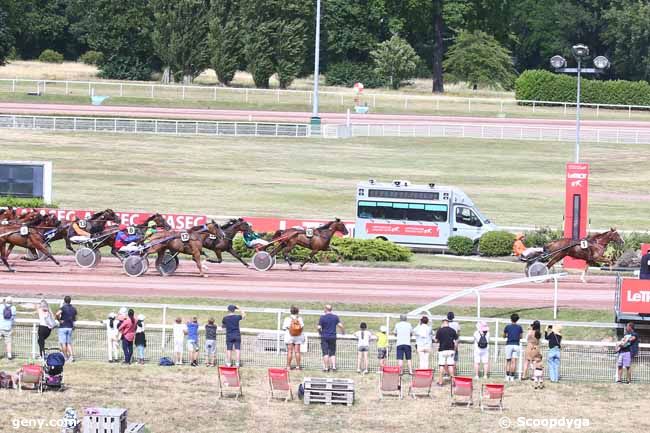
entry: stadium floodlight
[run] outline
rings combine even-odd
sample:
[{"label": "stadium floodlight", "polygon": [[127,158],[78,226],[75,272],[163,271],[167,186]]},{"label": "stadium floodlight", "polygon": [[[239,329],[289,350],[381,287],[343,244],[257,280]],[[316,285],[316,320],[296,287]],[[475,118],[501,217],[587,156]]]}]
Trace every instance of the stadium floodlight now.
[{"label": "stadium floodlight", "polygon": [[596,68],[601,70],[609,68],[610,64],[610,61],[605,57],[603,56],[599,56],[594,59],[593,63]]},{"label": "stadium floodlight", "polygon": [[572,47],[572,52],[575,58],[579,61],[583,60],[589,56],[589,48],[583,44],[577,44]]},{"label": "stadium floodlight", "polygon": [[567,63],[565,58],[559,55],[554,55],[550,60],[551,65],[554,69],[558,69],[563,68],[565,67]]}]

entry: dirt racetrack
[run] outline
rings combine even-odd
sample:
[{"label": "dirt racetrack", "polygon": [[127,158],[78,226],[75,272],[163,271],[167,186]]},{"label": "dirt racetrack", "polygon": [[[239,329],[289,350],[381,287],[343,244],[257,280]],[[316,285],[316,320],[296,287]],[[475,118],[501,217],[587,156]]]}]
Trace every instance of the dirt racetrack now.
[{"label": "dirt racetrack", "polygon": [[[193,262],[183,261],[175,275],[161,278],[151,265],[148,273],[138,278],[125,276],[117,259],[104,257],[97,268],[88,270],[77,267],[72,257],[61,257],[62,267],[50,263],[21,261],[16,255],[11,260],[18,273],[1,272],[0,277],[0,293],[28,296],[44,294],[56,296],[69,295],[131,296],[151,297],[154,302],[156,297],[207,297],[252,300],[288,300],[397,304],[424,304],[466,288],[499,281],[523,277],[523,273],[462,272],[388,268],[364,268],[333,265],[308,265],[304,271],[290,271],[283,262],[266,273],[244,268],[241,264],[209,264],[209,278],[200,278]],[[588,284],[581,283],[578,275],[570,275],[560,280],[558,305],[565,307],[588,309],[614,309],[615,276],[588,276]],[[487,290],[481,293],[481,306],[543,307],[553,305],[553,283],[529,284]],[[476,305],[475,296],[471,295],[452,302],[457,305]]]}]

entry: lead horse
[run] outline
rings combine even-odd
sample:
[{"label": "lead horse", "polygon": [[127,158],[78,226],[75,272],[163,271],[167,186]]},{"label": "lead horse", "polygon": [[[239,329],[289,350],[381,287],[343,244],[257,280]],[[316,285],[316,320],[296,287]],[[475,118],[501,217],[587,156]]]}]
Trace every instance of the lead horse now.
[{"label": "lead horse", "polygon": [[38,251],[58,265],[61,265],[51,254],[44,243],[42,235],[38,230],[29,227],[20,223],[9,223],[11,224],[0,225],[0,259],[10,273],[16,271],[9,265],[8,260],[9,253],[13,246],[17,246],[25,248],[31,251],[35,257]]}]

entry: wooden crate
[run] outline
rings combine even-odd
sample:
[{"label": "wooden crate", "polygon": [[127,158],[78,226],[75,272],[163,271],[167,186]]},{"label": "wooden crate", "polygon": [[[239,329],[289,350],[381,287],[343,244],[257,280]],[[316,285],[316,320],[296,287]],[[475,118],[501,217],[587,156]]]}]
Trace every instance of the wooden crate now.
[{"label": "wooden crate", "polygon": [[307,377],[304,381],[304,403],[307,405],[311,403],[323,403],[327,405],[340,404],[352,405],[354,401],[354,381],[349,379],[327,378],[313,378]]},{"label": "wooden crate", "polygon": [[84,411],[85,413],[82,425],[83,427],[83,433],[126,433],[127,429],[127,410],[119,408],[88,408]]}]

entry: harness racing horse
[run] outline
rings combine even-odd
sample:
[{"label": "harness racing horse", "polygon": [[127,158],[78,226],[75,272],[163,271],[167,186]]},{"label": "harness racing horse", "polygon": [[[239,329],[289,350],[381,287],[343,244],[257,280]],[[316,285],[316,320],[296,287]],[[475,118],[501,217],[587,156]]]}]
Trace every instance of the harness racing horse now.
[{"label": "harness racing horse", "polygon": [[41,233],[37,230],[26,226],[22,224],[15,224],[0,225],[0,259],[7,268],[9,272],[16,272],[9,264],[8,259],[9,253],[13,246],[17,246],[25,248],[31,251],[33,256],[37,256],[37,250],[58,265],[60,264],[50,253],[44,243]]},{"label": "harness racing horse", "polygon": [[595,266],[599,263],[607,264],[611,267],[616,259],[604,257],[608,245],[613,242],[619,244],[623,244],[623,241],[616,229],[612,228],[605,232],[591,235],[582,240],[576,240],[568,238],[564,238],[545,245],[544,251],[551,255],[546,267],[549,269],[563,258],[568,256],[577,259],[581,259],[586,261],[585,267],[581,275],[581,282],[586,283],[585,276],[589,266]]},{"label": "harness racing horse", "polygon": [[204,268],[201,262],[201,254],[205,240],[211,235],[218,236],[221,231],[218,225],[213,221],[209,223],[201,226],[197,226],[185,232],[163,231],[156,233],[149,239],[147,255],[155,253],[158,254],[155,265],[158,269],[163,263],[166,251],[188,254],[192,256],[201,276],[208,277],[204,272]]},{"label": "harness racing horse", "polygon": [[344,223],[338,217],[336,219],[312,230],[312,236],[308,236],[308,229],[300,228],[291,228],[284,230],[279,230],[274,233],[271,243],[276,242],[279,244],[270,252],[270,256],[275,256],[278,252],[282,252],[284,258],[291,268],[293,264],[287,254],[297,246],[300,246],[312,250],[307,259],[301,263],[300,267],[301,271],[308,261],[312,261],[314,257],[318,252],[330,250],[334,252],[338,255],[340,260],[340,253],[330,245],[331,239],[337,231],[347,236],[348,231]]},{"label": "harness racing horse", "polygon": [[221,252],[226,251],[247,267],[250,267],[233,248],[233,240],[237,233],[252,230],[249,224],[241,218],[237,219],[232,219],[225,223],[221,228],[221,234],[217,235],[209,235],[205,240],[203,244],[203,248],[213,251],[216,255],[217,259],[208,259],[208,262],[213,263],[221,263],[222,259]]}]

